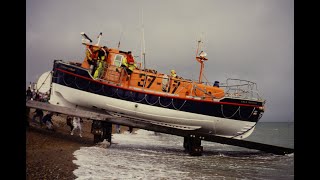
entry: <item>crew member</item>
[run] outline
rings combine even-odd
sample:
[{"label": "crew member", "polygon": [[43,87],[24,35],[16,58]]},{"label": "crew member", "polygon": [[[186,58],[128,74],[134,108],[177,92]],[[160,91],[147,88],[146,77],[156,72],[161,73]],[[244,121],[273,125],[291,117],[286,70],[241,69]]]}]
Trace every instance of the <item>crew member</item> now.
[{"label": "crew member", "polygon": [[98,51],[91,45],[89,45],[86,52],[87,61],[90,67],[89,66],[90,72],[93,76],[93,72],[94,73],[97,66],[97,60],[99,51]]},{"label": "crew member", "polygon": [[126,67],[126,68],[128,75],[132,75],[131,74],[136,67],[137,69],[137,64],[136,66],[135,61],[132,55],[131,51],[128,51],[127,57],[124,57],[124,58],[122,62],[122,66],[125,67]]},{"label": "crew member", "polygon": [[129,51],[128,50],[127,59],[128,64],[134,64],[134,59],[132,55],[132,53],[133,52]]},{"label": "crew member", "polygon": [[100,78],[105,67],[105,62],[106,52],[101,49],[100,49],[98,54],[97,65],[97,69],[96,69],[93,77],[96,78]]},{"label": "crew member", "polygon": [[213,86],[215,87],[219,87],[219,81],[215,81]]},{"label": "crew member", "polygon": [[82,131],[81,122],[81,118],[79,117],[75,117],[77,116],[73,117],[73,122],[72,120],[73,126],[74,127],[71,131],[71,135],[73,135],[75,130],[78,129],[79,131],[79,136],[82,137]]},{"label": "crew member", "polygon": [[177,78],[177,75],[175,70],[171,70],[171,76],[175,78]]},{"label": "crew member", "polygon": [[45,115],[42,119],[42,121],[45,125],[46,124],[48,130],[53,130],[54,132],[53,124],[52,120],[53,112],[49,112],[49,113]]},{"label": "crew member", "polygon": [[26,92],[26,96],[27,98],[25,99],[30,100],[32,99],[32,92],[30,87],[29,86]]}]

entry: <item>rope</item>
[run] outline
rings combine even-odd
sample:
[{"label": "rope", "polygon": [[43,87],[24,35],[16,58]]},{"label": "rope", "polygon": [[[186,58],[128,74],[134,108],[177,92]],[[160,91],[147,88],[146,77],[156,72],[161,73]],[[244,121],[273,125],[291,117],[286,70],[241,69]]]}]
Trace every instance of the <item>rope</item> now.
[{"label": "rope", "polygon": [[[134,102],[141,102],[145,99],[146,95],[145,93],[144,96],[141,100],[135,101],[134,97],[132,95],[131,97]],[[131,93],[132,93],[132,92],[131,91]]]},{"label": "rope", "polygon": [[165,106],[161,104],[161,100],[159,95],[159,104],[163,107],[168,107],[172,102],[171,100],[169,104]]},{"label": "rope", "polygon": [[[110,92],[105,92],[105,87],[106,87],[108,86],[103,86],[103,93],[108,95],[112,97],[114,96],[117,90],[117,88],[115,92],[114,90],[114,92],[111,96],[111,94],[108,93]],[[109,87],[107,88],[110,89],[111,92],[111,88]]]},{"label": "rope", "polygon": [[44,81],[41,85],[37,90],[37,92],[40,88],[41,90],[41,88],[44,84],[49,76],[52,72],[51,70],[49,74],[48,72],[48,74]]},{"label": "rope", "polygon": [[261,117],[262,117],[263,113],[264,112],[260,112],[258,119],[259,121]]},{"label": "rope", "polygon": [[181,108],[176,108],[174,104],[173,100],[172,98],[172,103],[173,107],[177,110],[179,110],[183,107],[186,102],[186,99],[184,102],[180,107]]},{"label": "rope", "polygon": [[[131,96],[124,97],[122,97],[119,95],[119,91],[117,87],[117,93],[118,97],[122,98],[123,99],[127,99]],[[124,90],[123,93],[123,95],[127,92]]]},{"label": "rope", "polygon": [[146,102],[150,105],[153,105],[157,103],[159,99],[159,103],[160,101],[160,97],[158,97],[158,99],[153,103],[152,104],[149,102],[148,101],[146,97],[145,95],[145,98]]},{"label": "rope", "polygon": [[242,135],[246,133],[252,129],[256,126],[257,122],[253,125],[253,126],[246,131],[245,131],[240,134],[236,135],[230,138],[234,138]]},{"label": "rope", "polygon": [[53,72],[52,78],[54,78],[61,79],[59,78],[63,77],[63,73],[59,71],[56,71],[56,77],[55,77]]},{"label": "rope", "polygon": [[238,108],[235,112],[234,114],[229,117],[226,117],[223,112],[223,105],[221,105],[221,109],[222,115],[226,118],[231,118],[237,113],[240,108],[240,105]]},{"label": "rope", "polygon": [[89,90],[91,90],[93,92],[97,92],[101,91],[101,89],[105,86],[100,84],[97,86],[100,86],[100,89],[96,90],[93,90],[91,85],[90,87],[91,84],[92,86],[91,81],[89,82],[90,86],[89,84]]},{"label": "rope", "polygon": [[[78,79],[76,76],[74,81],[77,88],[82,89],[82,90],[87,88],[89,86],[90,82],[89,80],[89,82],[83,81],[89,84],[87,84],[87,85],[82,88],[78,85],[77,80]],[[81,78],[80,81],[81,83]]]},{"label": "rope", "polygon": [[241,119],[248,120],[252,115],[255,109],[255,106],[252,111],[251,112],[251,113],[248,118],[242,118],[241,113],[239,108],[239,115]]},{"label": "rope", "polygon": [[[74,81],[68,84],[67,82],[66,84],[65,77],[66,74],[64,72],[63,77],[63,82],[68,86],[70,86]],[[73,77],[74,79],[76,78],[74,77]]]}]

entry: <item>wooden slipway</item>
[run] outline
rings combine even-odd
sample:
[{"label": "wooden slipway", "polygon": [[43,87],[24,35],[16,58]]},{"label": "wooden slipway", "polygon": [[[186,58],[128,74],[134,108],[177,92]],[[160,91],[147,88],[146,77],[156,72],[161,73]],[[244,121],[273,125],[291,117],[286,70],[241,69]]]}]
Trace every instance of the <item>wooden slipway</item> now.
[{"label": "wooden slipway", "polygon": [[293,153],[295,149],[271,145],[249,141],[223,137],[199,132],[196,130],[178,128],[173,125],[171,127],[167,125],[155,124],[151,122],[126,116],[104,111],[98,110],[95,112],[91,110],[86,110],[75,108],[69,108],[42,102],[30,100],[26,102],[26,107],[32,108],[36,108],[52,112],[75,116],[81,117],[90,120],[105,121],[113,124],[117,124],[152,131],[168,134],[174,135],[181,136],[185,138],[184,147],[194,149],[192,150],[188,149],[190,153],[200,151],[200,156],[202,151],[201,140],[213,142],[230,145],[242,147],[250,149],[254,149],[262,151],[279,155],[283,155]]}]

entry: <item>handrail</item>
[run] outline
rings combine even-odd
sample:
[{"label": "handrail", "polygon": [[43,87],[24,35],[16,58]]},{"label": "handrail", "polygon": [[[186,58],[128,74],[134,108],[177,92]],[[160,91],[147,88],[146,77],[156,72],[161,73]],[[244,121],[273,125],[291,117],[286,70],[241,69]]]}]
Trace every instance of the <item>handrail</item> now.
[{"label": "handrail", "polygon": [[219,87],[226,89],[225,90],[227,98],[228,97],[234,97],[248,99],[252,99],[257,100],[255,99],[262,100],[263,100],[262,96],[259,94],[258,90],[257,85],[255,82],[241,79],[232,78],[228,78],[226,81],[225,86],[224,84]]},{"label": "handrail", "polygon": [[[225,95],[226,97],[239,98],[251,100],[263,100],[262,96],[259,94],[258,90],[257,85],[255,82],[247,80],[234,78],[228,78],[225,83],[220,83],[220,85],[219,87],[224,89],[225,91]],[[213,86],[214,83],[210,82],[203,82],[203,84],[211,86]],[[198,89],[203,91],[201,92],[203,92],[208,95],[210,95],[205,92],[205,90],[198,87],[195,87]]]}]

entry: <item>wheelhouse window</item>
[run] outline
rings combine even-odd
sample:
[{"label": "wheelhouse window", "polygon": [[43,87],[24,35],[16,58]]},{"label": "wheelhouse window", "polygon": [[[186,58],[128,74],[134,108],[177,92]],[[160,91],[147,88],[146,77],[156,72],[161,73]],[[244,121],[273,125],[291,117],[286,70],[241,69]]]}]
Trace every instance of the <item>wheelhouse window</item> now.
[{"label": "wheelhouse window", "polygon": [[120,67],[122,63],[122,60],[124,56],[119,54],[118,53],[115,57],[114,61],[114,65],[118,67]]}]

